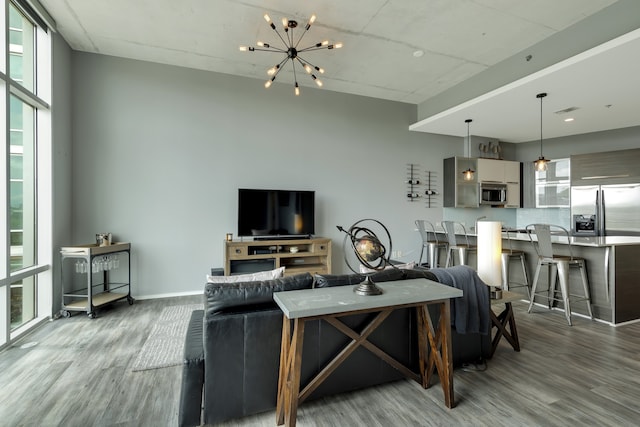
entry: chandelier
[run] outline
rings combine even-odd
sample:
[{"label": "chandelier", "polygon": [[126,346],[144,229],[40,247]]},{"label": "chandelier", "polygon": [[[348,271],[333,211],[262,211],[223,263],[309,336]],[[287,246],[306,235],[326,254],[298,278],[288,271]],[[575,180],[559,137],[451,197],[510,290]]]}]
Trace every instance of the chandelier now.
[{"label": "chandelier", "polygon": [[264,18],[268,24],[276,33],[282,43],[282,47],[278,47],[259,41],[256,43],[257,47],[247,46],[240,46],[240,51],[246,52],[263,51],[284,54],[284,58],[274,66],[266,71],[270,77],[265,84],[265,88],[269,88],[286,64],[290,60],[293,71],[294,79],[294,91],[296,96],[300,95],[300,90],[297,78],[296,63],[305,70],[318,87],[322,87],[322,81],[316,76],[316,72],[322,74],[324,73],[324,69],[313,64],[300,56],[300,54],[323,49],[337,49],[342,47],[342,43],[330,44],[328,40],[323,41],[303,48],[299,48],[300,43],[316,19],[316,15],[312,15],[300,36],[296,39],[294,35],[294,29],[298,27],[298,22],[294,20],[290,20],[286,18],[282,19],[284,34],[280,33],[268,14],[264,14]]}]

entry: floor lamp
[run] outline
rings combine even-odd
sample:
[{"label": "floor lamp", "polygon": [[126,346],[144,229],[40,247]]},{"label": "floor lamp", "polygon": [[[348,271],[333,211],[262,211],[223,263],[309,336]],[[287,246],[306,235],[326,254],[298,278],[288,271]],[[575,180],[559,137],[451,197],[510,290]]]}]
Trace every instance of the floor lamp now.
[{"label": "floor lamp", "polygon": [[502,223],[498,221],[478,221],[477,226],[477,271],[479,276],[486,284],[490,286],[491,299],[498,299],[502,297],[502,272],[501,265],[502,243]]}]

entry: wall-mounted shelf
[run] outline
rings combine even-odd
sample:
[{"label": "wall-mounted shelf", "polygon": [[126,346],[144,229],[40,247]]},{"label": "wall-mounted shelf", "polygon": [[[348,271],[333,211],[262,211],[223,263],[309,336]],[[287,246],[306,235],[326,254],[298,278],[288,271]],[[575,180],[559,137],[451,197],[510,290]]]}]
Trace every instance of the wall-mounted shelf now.
[{"label": "wall-mounted shelf", "polygon": [[431,171],[424,171],[424,179],[421,179],[422,172],[420,172],[420,165],[411,163],[407,165],[407,176],[404,183],[407,185],[406,199],[411,202],[416,201],[421,198],[425,198],[425,203],[428,208],[435,207],[435,197],[440,193],[434,188],[435,180],[435,173]]}]

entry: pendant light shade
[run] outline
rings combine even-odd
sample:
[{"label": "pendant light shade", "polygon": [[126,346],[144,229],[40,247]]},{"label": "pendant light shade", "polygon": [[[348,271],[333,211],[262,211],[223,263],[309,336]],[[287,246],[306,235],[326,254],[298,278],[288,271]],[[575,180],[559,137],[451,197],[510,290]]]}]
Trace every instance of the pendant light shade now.
[{"label": "pendant light shade", "polygon": [[542,125],[543,118],[542,107],[543,98],[547,96],[547,93],[540,93],[535,96],[540,100],[540,155],[538,159],[533,162],[535,171],[542,172],[547,170],[547,165],[550,160],[545,158],[543,155],[542,146],[543,142]]},{"label": "pendant light shade", "polygon": [[[467,143],[468,147],[467,151],[467,155],[470,159],[471,155],[470,134],[470,124],[472,121],[472,119],[466,119],[465,122],[467,125]],[[468,169],[462,172],[463,173],[463,177],[465,181],[471,181],[474,179],[474,175],[475,171],[469,167]]]}]

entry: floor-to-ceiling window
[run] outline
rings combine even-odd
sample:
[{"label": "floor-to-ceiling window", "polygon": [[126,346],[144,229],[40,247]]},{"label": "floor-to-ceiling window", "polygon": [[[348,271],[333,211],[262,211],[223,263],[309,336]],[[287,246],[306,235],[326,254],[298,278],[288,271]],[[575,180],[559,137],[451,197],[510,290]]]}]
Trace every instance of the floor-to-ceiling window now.
[{"label": "floor-to-ceiling window", "polygon": [[0,215],[1,222],[0,241],[3,256],[0,267],[0,347],[6,345],[40,320],[51,315],[51,302],[52,287],[50,270],[51,258],[50,237],[51,165],[50,97],[51,89],[51,39],[49,26],[38,12],[42,8],[33,0],[4,0],[1,15],[3,53],[0,65],[0,92],[2,96],[0,124],[4,141],[0,165],[0,198],[4,203],[5,208]]}]

